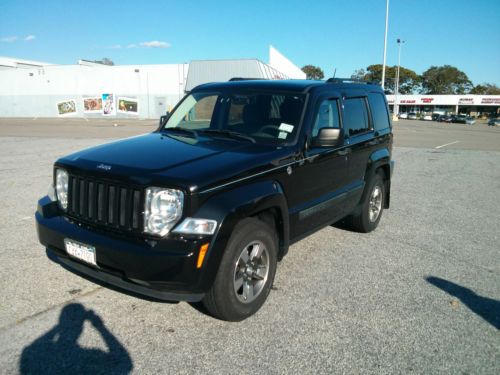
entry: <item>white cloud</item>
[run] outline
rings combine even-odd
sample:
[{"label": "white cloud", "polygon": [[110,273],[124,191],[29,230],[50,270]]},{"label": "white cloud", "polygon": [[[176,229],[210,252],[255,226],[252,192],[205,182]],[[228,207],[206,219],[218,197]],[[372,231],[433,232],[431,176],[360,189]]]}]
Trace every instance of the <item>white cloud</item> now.
[{"label": "white cloud", "polygon": [[16,36],[7,36],[9,37],[4,37],[0,38],[0,41],[3,42],[12,43],[10,42],[14,42],[19,38]]},{"label": "white cloud", "polygon": [[137,45],[135,44],[131,44],[127,45],[127,48],[137,48]]},{"label": "white cloud", "polygon": [[24,40],[25,41],[31,41],[37,38],[36,37],[35,35],[34,35],[29,35],[25,37]]},{"label": "white cloud", "polygon": [[110,46],[109,49],[120,49],[123,47],[119,44],[117,44]]},{"label": "white cloud", "polygon": [[172,45],[171,44],[166,42],[160,41],[150,41],[148,42],[144,42],[140,43],[141,48],[142,47],[149,48],[168,48]]}]

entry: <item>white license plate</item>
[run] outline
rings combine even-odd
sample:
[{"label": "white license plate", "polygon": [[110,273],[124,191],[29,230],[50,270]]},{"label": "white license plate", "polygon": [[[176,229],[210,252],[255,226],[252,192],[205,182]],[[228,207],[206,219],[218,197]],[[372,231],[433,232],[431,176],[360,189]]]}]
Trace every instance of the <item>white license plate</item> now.
[{"label": "white license plate", "polygon": [[67,253],[71,256],[81,260],[92,265],[97,266],[96,261],[96,251],[94,247],[77,242],[69,239],[64,240]]}]

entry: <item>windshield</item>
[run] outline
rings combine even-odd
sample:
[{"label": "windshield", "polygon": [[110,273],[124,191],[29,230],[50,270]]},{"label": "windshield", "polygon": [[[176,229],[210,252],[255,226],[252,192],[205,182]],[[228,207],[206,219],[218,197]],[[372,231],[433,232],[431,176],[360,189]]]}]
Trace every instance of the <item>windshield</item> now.
[{"label": "windshield", "polygon": [[211,137],[227,136],[232,135],[231,139],[243,141],[245,137],[234,137],[234,135],[242,135],[259,143],[280,144],[287,143],[293,140],[297,132],[304,104],[305,96],[301,94],[274,94],[261,92],[241,93],[210,93],[204,92],[189,94],[170,116],[163,129],[174,128],[178,130],[183,129],[194,131],[198,134]]}]

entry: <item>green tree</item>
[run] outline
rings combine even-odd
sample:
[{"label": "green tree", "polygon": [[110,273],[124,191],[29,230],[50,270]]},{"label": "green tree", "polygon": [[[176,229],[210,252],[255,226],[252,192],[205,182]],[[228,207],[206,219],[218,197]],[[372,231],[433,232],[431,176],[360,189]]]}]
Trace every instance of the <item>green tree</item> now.
[{"label": "green tree", "polygon": [[422,74],[422,93],[429,94],[440,94],[444,95],[463,94],[469,93],[473,86],[467,75],[455,67],[448,65],[442,66],[432,66]]},{"label": "green tree", "polygon": [[[402,94],[410,94],[416,91],[420,86],[421,82],[421,78],[417,73],[410,69],[400,66],[399,91]],[[366,70],[362,69],[356,70],[350,78],[368,81],[381,82],[382,78],[382,64],[375,64],[367,67]],[[397,73],[397,66],[386,66],[385,89],[390,91],[395,92],[396,79]]]},{"label": "green tree", "polygon": [[320,80],[324,78],[324,74],[323,70],[319,67],[311,65],[306,65],[302,67],[302,71],[306,74],[306,78],[310,80]]},{"label": "green tree", "polygon": [[366,77],[367,74],[365,70],[363,69],[357,69],[359,70],[355,70],[353,74],[351,75],[351,79],[357,80],[359,81],[363,81],[367,80]]},{"label": "green tree", "polygon": [[470,92],[471,94],[484,95],[500,95],[500,86],[499,88],[496,84],[484,83],[482,84],[476,85]]}]

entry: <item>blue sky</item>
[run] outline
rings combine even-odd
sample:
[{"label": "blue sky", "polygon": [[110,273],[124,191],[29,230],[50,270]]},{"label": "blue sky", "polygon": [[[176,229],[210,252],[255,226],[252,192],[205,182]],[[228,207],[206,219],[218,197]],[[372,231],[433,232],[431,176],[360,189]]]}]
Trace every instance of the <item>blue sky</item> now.
[{"label": "blue sky", "polygon": [[[98,59],[109,56],[116,64],[141,64],[189,62],[194,59],[215,59],[255,57],[267,62],[269,44],[273,45],[300,67],[307,64],[319,65],[329,77],[336,67],[338,76],[350,76],[355,69],[382,62],[385,9],[385,0],[305,1],[259,1],[220,0],[216,1],[78,1],[2,0],[0,7],[0,55],[65,64],[74,64],[79,59]],[[500,85],[500,0],[390,0],[390,10],[387,61],[389,65],[397,65],[397,38],[405,39],[401,64],[420,73],[432,65],[451,64],[466,72],[473,83],[491,82]]]}]

